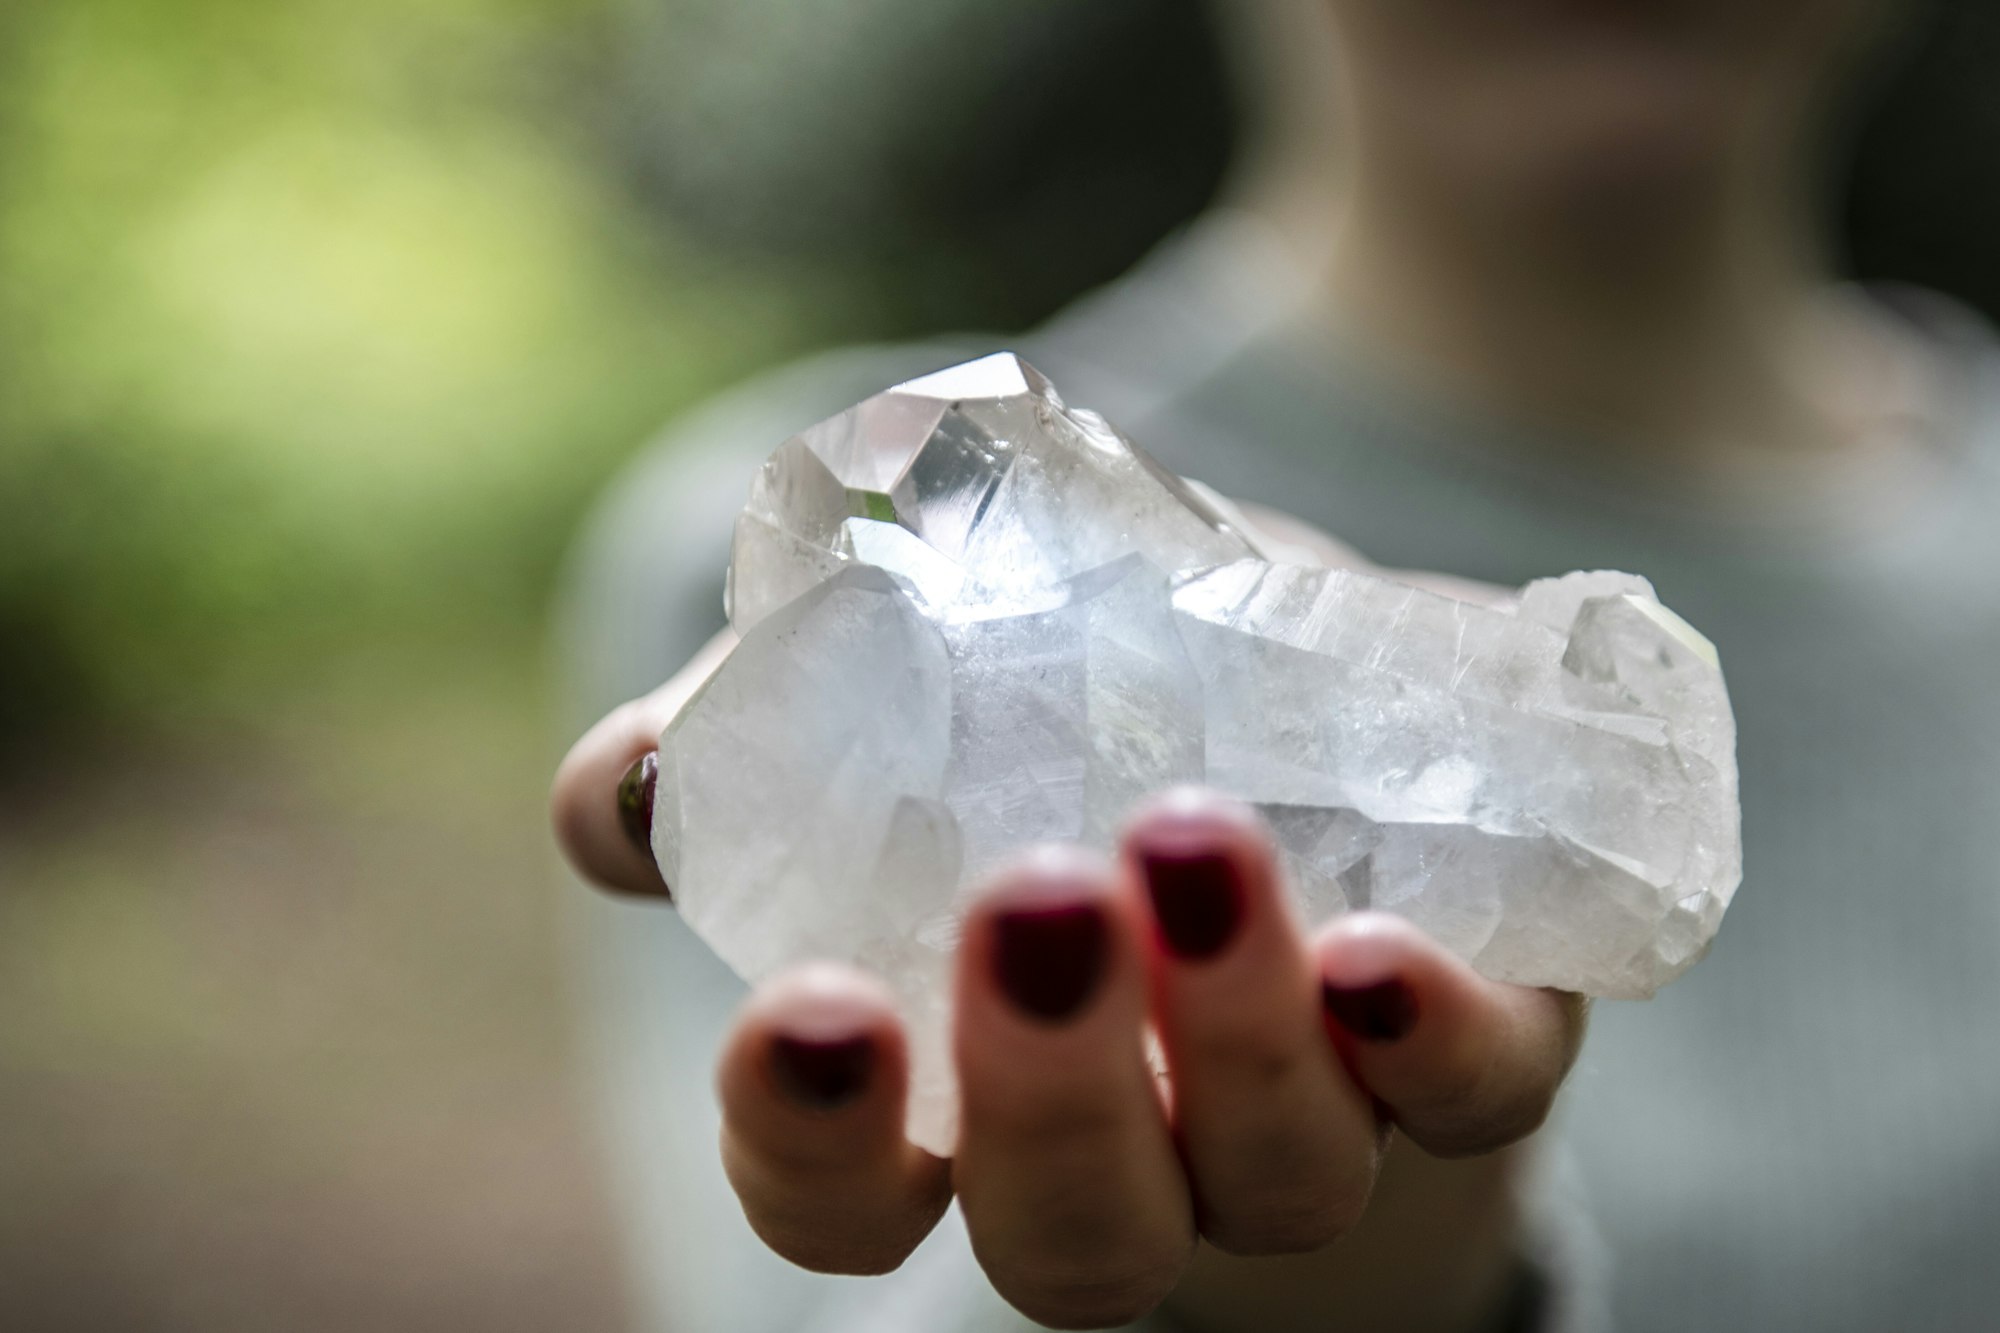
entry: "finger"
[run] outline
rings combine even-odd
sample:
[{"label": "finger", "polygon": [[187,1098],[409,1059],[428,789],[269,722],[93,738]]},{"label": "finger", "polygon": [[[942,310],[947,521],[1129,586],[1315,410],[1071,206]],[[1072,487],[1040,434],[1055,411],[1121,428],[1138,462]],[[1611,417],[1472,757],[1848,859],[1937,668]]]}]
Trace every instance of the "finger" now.
[{"label": "finger", "polygon": [[754,1231],[781,1256],[816,1272],[872,1275],[895,1269],[933,1227],[950,1201],[949,1164],[911,1145],[901,1133],[908,1076],[907,1047],[889,995],[880,984],[850,969],[829,964],[800,969],[760,988],[739,1019],[719,1066],[724,1165]]},{"label": "finger", "polygon": [[1360,1082],[1389,1108],[1397,1125],[1433,1155],[1460,1156],[1491,1151],[1527,1136],[1542,1124],[1582,1042],[1586,1002],[1568,993],[1503,984],[1483,977],[1405,920],[1377,912],[1340,918],[1324,930],[1315,944],[1329,1031]]},{"label": "finger", "polygon": [[1193,1251],[1192,1208],[1141,1039],[1146,1013],[1144,949],[1136,920],[1105,861],[1073,849],[1040,850],[1002,878],[968,916],[956,984],[956,1053],[965,1110],[954,1175],[976,1255],[998,1291],[1027,1316],[1057,1328],[1099,1328],[1135,1319],[1168,1294]]},{"label": "finger", "polygon": [[1213,793],[1187,788],[1156,800],[1136,816],[1123,842],[1127,892],[1151,922],[1153,1010],[1172,1074],[1175,1128],[1191,1180],[1202,1234],[1219,1249],[1239,1255],[1318,1250],[1359,1219],[1373,1185],[1381,1144],[1375,1111],[1328,1044],[1318,1012],[1318,980],[1262,824],[1248,808]]},{"label": "finger", "polygon": [[669,894],[651,852],[652,777],[645,760],[656,751],[662,730],[723,661],[735,642],[727,631],[709,642],[679,673],[655,691],[612,710],[573,745],[559,767],[551,791],[551,816],[558,842],[570,863],[583,877],[603,887],[627,893],[658,896]]}]

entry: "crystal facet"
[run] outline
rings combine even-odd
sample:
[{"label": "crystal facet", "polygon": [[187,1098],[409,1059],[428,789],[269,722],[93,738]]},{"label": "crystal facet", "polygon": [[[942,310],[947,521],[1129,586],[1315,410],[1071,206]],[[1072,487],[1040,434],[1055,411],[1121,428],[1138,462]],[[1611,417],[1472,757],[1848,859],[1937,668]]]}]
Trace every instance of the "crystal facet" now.
[{"label": "crystal facet", "polygon": [[752,981],[806,959],[839,958],[877,973],[897,992],[913,1043],[912,1138],[947,1153],[956,1135],[946,996],[962,910],[983,877],[1012,852],[1048,839],[1108,846],[1135,801],[1168,785],[1203,782],[1255,803],[1269,822],[1296,901],[1310,922],[1362,907],[1405,915],[1494,979],[1616,997],[1645,997],[1699,959],[1741,877],[1733,719],[1714,648],[1631,574],[1577,573],[1529,584],[1508,605],[1480,605],[1353,570],[1274,562],[1220,504],[1164,469],[1095,414],[1068,408],[1039,372],[1003,353],[898,386],[784,443],[761,469],[736,529],[728,602],[741,643],[662,735],[653,824],[654,851],[689,924]]}]

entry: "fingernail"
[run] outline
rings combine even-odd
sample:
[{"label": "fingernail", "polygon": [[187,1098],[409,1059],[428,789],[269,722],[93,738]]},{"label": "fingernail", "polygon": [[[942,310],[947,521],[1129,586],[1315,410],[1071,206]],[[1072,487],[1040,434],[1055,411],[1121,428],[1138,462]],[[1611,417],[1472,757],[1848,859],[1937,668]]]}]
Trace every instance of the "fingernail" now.
[{"label": "fingernail", "polygon": [[1415,992],[1400,977],[1366,985],[1347,987],[1325,982],[1322,989],[1323,1004],[1327,1014],[1349,1032],[1364,1041],[1386,1043],[1397,1041],[1409,1033],[1418,1018]]},{"label": "fingernail", "polygon": [[1150,897],[1158,936],[1170,952],[1185,960],[1204,960],[1220,954],[1237,934],[1244,914],[1244,893],[1239,869],[1231,855],[1213,848],[1140,847],[1137,855]]},{"label": "fingernail", "polygon": [[651,852],[651,828],[657,777],[657,752],[648,752],[629,768],[618,783],[617,802],[621,824],[630,840],[643,850]]},{"label": "fingernail", "polygon": [[852,1102],[864,1092],[873,1070],[875,1047],[870,1037],[862,1035],[828,1041],[780,1035],[772,1039],[771,1060],[774,1081],[786,1096],[805,1109],[831,1110]]},{"label": "fingernail", "polygon": [[1046,1022],[1062,1022],[1081,1010],[1094,992],[1104,972],[1108,946],[1108,927],[1102,908],[1093,901],[1002,910],[996,917],[994,963],[999,985],[1015,1006],[1033,1017]]}]

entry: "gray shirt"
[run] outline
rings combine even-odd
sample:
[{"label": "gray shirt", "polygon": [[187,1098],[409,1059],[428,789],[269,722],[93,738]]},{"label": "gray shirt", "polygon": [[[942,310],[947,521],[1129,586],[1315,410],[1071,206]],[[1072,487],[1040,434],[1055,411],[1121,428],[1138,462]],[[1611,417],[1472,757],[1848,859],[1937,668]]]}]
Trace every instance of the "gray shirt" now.
[{"label": "gray shirt", "polygon": [[[1719,646],[1738,716],[1747,877],[1710,958],[1651,1003],[1601,1005],[1554,1131],[1539,1246],[1553,1283],[1551,1328],[1914,1330],[1986,1328],[2000,1300],[2000,1089],[2000,451],[1993,354],[1982,330],[1931,302],[1922,326],[1955,376],[1958,412],[1936,443],[1945,480],[1888,522],[1856,527],[1820,496],[1702,497],[1602,456],[1514,436],[1407,390],[1358,350],[1307,332],[1286,313],[1290,278],[1247,221],[1217,217],[1170,245],[1134,274],[1018,344],[1075,403],[1103,410],[1167,463],[1237,497],[1277,505],[1327,529],[1377,561],[1510,584],[1579,567],[1638,571]],[[722,1031],[743,989],[665,909],[593,900],[578,909],[614,1177],[630,1218],[630,1270],[654,1328],[752,1333],[823,1329],[926,1333],[1027,1328],[984,1285],[954,1217],[890,1280],[815,1279],[766,1254],[743,1222],[716,1162],[712,1070]],[[824,356],[740,388],[680,425],[614,488],[578,552],[565,632],[578,724],[663,679],[718,627],[729,528],[757,462],[785,436],[891,383],[997,346],[977,339]]]}]

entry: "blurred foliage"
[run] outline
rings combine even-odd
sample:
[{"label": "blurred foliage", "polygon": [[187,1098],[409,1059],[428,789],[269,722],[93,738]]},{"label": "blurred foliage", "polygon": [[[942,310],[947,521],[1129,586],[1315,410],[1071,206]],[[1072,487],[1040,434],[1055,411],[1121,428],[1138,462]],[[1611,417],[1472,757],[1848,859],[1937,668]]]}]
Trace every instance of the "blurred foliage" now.
[{"label": "blurred foliage", "polygon": [[[675,409],[753,366],[835,338],[896,335],[943,324],[1021,325],[1117,269],[1206,195],[1224,156],[1213,62],[1193,25],[1149,23],[1177,58],[1136,60],[1116,39],[1146,23],[1150,0],[996,6],[981,0],[724,4],[706,0],[11,0],[0,8],[0,740],[82,717],[184,719],[259,708],[270,691],[378,644],[486,636],[531,644],[562,547],[587,501],[621,459]],[[1147,119],[1188,89],[1199,152],[1134,153]],[[786,231],[746,221],[745,191],[801,222]],[[757,145],[785,147],[792,165],[759,171]],[[889,129],[914,120],[929,131],[920,152]],[[661,117],[663,89],[703,114]]]},{"label": "blurred foliage", "polygon": [[811,312],[844,307],[814,273],[730,271],[634,212],[607,179],[575,103],[602,34],[584,0],[286,0],[9,0],[0,30],[0,726],[16,730],[82,710],[171,715],[229,707],[334,648],[375,636],[538,626],[550,571],[581,507],[612,466],[671,409],[751,363],[841,330]]}]

